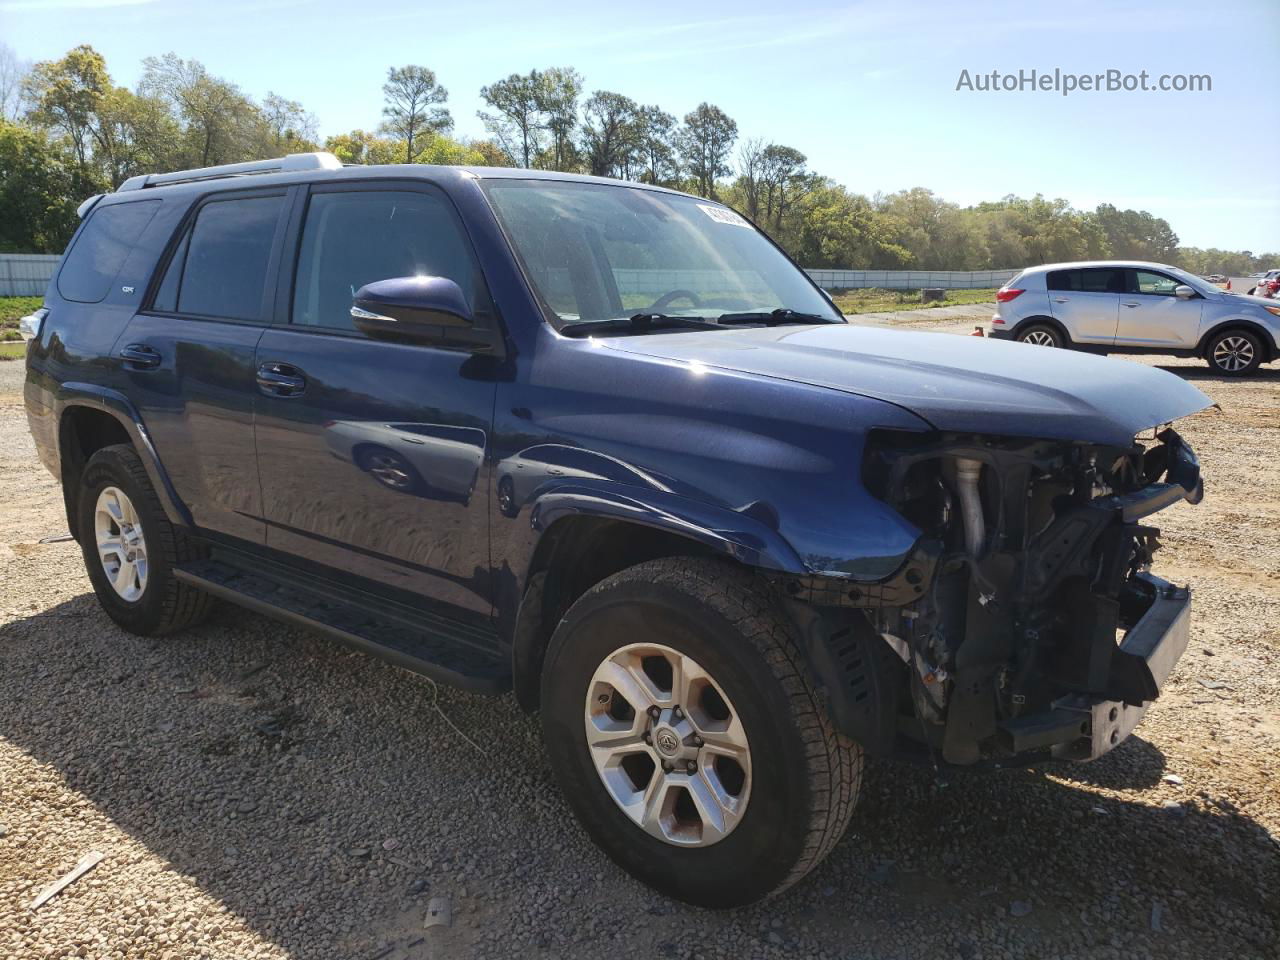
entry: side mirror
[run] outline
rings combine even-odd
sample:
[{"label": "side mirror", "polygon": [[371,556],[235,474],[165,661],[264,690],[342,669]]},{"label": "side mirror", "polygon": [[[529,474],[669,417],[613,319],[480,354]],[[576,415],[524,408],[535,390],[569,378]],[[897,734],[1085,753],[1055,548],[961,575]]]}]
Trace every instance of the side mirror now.
[{"label": "side mirror", "polygon": [[1185,300],[1191,299],[1197,295],[1194,289],[1187,285],[1177,285],[1174,290],[1175,296],[1180,299]]},{"label": "side mirror", "polygon": [[460,287],[451,279],[434,276],[422,276],[383,280],[367,284],[356,292],[350,312],[356,329],[373,339],[405,343],[425,343],[487,352],[496,350],[501,343],[495,330],[476,327],[474,316]]}]

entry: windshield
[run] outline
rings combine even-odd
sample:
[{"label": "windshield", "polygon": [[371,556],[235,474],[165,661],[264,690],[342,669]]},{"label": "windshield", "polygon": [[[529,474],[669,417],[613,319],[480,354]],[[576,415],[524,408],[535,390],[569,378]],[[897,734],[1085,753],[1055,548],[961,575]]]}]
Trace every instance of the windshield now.
[{"label": "windshield", "polygon": [[581,182],[491,179],[482,182],[488,197],[541,299],[554,311],[562,324],[611,320],[645,313],[716,319],[727,313],[794,311],[841,323],[840,315],[821,292],[750,223],[727,208],[688,197],[626,187]]}]

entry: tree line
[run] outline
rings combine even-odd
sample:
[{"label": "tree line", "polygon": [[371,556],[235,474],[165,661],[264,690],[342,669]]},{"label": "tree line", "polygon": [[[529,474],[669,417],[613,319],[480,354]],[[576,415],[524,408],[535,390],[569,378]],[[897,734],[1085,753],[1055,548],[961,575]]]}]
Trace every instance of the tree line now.
[{"label": "tree line", "polygon": [[26,65],[0,43],[0,251],[60,252],[76,225],[75,207],[86,196],[115,188],[129,176],[265,158],[324,148],[349,164],[413,163],[508,166],[587,173],[673,187],[730,204],[767,230],[792,256],[807,267],[967,270],[1015,268],[1050,261],[1119,258],[1173,262],[1197,273],[1246,274],[1280,264],[1280,255],[1183,247],[1167,220],[1103,203],[1093,210],[1077,210],[1066,201],[1012,196],[964,207],[921,188],[867,197],[810,168],[800,149],[758,137],[740,138],[737,123],[719,106],[703,102],[682,117],[614,91],[590,90],[576,69],[557,67],[511,74],[481,88],[483,138],[456,138],[447,89],[431,69],[417,64],[388,69],[380,122],[319,140],[317,118],[299,102],[272,91],[259,100],[198,62],[169,54],[144,59],[142,76],[134,90],[113,83],[102,55],[86,44],[58,59]]}]

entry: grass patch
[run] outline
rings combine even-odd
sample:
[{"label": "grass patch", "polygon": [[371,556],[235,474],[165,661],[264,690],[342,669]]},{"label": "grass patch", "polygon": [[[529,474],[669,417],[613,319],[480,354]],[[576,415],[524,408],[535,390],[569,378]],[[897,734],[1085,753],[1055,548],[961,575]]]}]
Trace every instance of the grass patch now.
[{"label": "grass patch", "polygon": [[43,305],[43,297],[39,296],[32,297],[0,297],[0,339],[3,339],[3,331],[12,330],[16,332],[19,319]]},{"label": "grass patch", "polygon": [[11,360],[16,360],[24,358],[26,353],[26,343],[20,340],[15,342],[11,341],[5,342],[0,342],[0,362]]},{"label": "grass patch", "polygon": [[943,300],[923,303],[920,290],[894,290],[874,288],[832,292],[833,299],[842,312],[850,314],[902,311],[939,306],[958,306],[989,303],[994,303],[995,289],[970,289],[948,290]]}]

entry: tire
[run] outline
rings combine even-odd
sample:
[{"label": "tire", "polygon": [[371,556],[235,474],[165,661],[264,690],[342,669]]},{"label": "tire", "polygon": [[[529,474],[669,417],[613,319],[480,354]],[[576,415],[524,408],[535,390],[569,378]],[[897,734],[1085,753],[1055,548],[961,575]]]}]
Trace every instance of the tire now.
[{"label": "tire", "polygon": [[1206,345],[1204,358],[1214,372],[1226,376],[1244,376],[1254,373],[1262,362],[1263,348],[1259,338],[1254,334],[1245,330],[1234,329],[1215,334]]},{"label": "tire", "polygon": [[[726,562],[686,557],[645,562],[609,577],[575,601],[552,636],[542,674],[543,732],[551,762],[572,809],[597,844],[620,866],[666,895],[707,908],[737,907],[774,895],[798,881],[830,852],[849,822],[860,788],[863,758],[859,745],[835,731],[809,672],[797,633],[760,580]],[[678,761],[670,775],[662,770],[663,751],[672,747],[667,715],[681,716],[681,711],[664,709],[657,720],[636,705],[634,721],[614,719],[619,689],[599,677],[626,679],[621,688],[630,691],[637,673],[616,671],[618,661],[638,662],[647,675],[655,646],[680,660],[682,671],[700,691],[688,697],[684,717],[694,730],[678,749],[697,750],[696,760]],[[619,749],[634,766],[604,764],[612,783],[658,798],[667,813],[642,825],[643,811],[625,812],[588,746],[588,725],[602,721],[611,730],[614,723],[649,730],[649,742]],[[692,798],[715,782],[738,809],[732,817],[712,803],[710,820]],[[713,755],[714,745],[736,735],[747,744],[742,764]],[[723,832],[714,827],[715,810],[723,814]],[[670,679],[669,701],[675,701],[676,680]],[[668,792],[654,791],[654,783],[668,785]]]},{"label": "tire", "polygon": [[1018,331],[1015,338],[1018,342],[1029,343],[1033,345],[1057,348],[1063,348],[1065,345],[1063,335],[1055,328],[1046,324],[1034,324]]},{"label": "tire", "polygon": [[[173,577],[174,566],[204,556],[183,532],[169,523],[140,459],[131,446],[122,444],[104,447],[93,454],[83,470],[77,504],[77,528],[88,575],[102,608],[116,623],[129,632],[145,636],[156,636],[176,632],[206,617],[214,598]],[[99,548],[99,506],[112,516],[117,516],[110,503],[124,510],[120,515],[132,519],[128,530],[115,522],[120,548],[110,551],[112,560],[105,559],[107,552]],[[111,566],[130,582],[123,588],[113,586]],[[133,561],[125,559],[130,541],[134,542]],[[126,577],[130,562],[137,575]],[[113,520],[104,520],[108,537]]]}]

